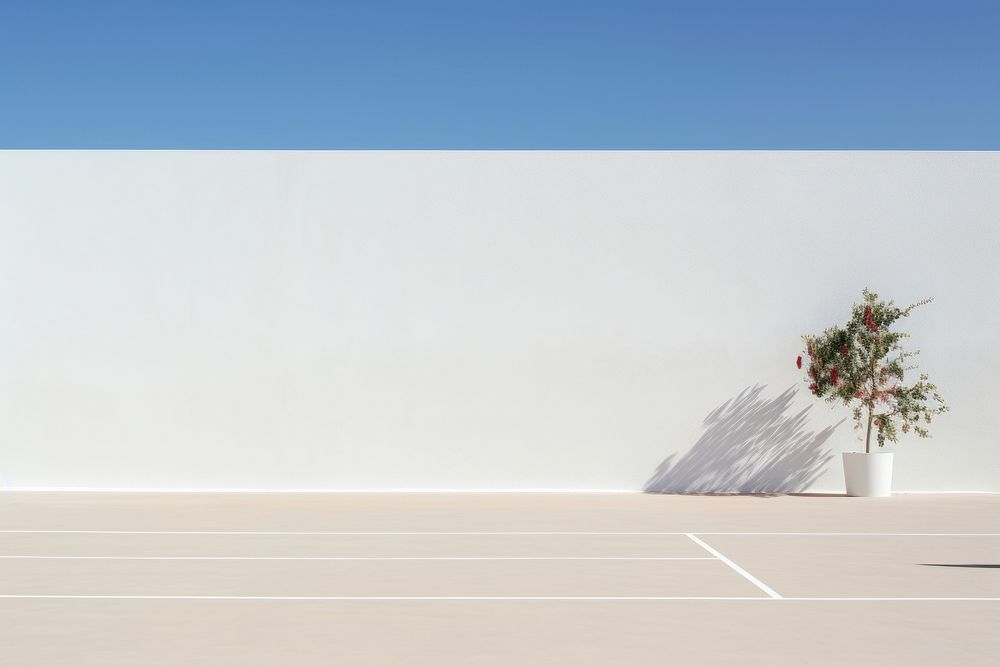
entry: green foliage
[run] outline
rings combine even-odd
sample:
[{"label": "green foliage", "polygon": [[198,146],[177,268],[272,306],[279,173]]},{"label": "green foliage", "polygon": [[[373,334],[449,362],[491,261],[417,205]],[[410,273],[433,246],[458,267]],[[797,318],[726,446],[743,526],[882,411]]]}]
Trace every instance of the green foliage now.
[{"label": "green foliage", "polygon": [[[856,429],[862,429],[867,423],[866,451],[870,451],[871,434],[874,427],[878,446],[883,447],[886,441],[896,442],[899,433],[915,432],[919,437],[929,437],[927,426],[934,416],[948,409],[926,374],[921,374],[912,385],[903,385],[905,372],[918,368],[910,362],[920,351],[905,351],[901,342],[908,334],[891,330],[892,325],[918,307],[930,303],[932,299],[925,299],[901,309],[891,301],[880,301],[877,295],[866,288],[863,292],[863,302],[853,306],[850,320],[843,326],[833,326],[816,336],[803,336],[808,361],[807,382],[812,393],[830,402],[840,402],[851,407]],[[801,367],[802,356],[797,361]]]}]

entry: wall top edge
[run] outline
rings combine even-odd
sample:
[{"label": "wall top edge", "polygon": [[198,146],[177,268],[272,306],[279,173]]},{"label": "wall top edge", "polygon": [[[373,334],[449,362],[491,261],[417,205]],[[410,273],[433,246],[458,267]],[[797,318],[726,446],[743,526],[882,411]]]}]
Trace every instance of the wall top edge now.
[{"label": "wall top edge", "polygon": [[0,148],[0,154],[5,153],[177,153],[248,154],[986,154],[993,155],[1000,154],[1000,149],[778,149],[213,149],[117,148]]}]

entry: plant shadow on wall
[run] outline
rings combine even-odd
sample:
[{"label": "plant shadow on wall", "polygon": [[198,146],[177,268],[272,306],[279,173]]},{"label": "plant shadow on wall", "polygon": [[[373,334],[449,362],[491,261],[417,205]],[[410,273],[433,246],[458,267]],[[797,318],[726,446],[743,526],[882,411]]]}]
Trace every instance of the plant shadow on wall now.
[{"label": "plant shadow on wall", "polygon": [[793,385],[773,399],[763,396],[765,385],[756,385],[748,388],[710,413],[704,420],[705,432],[688,452],[679,457],[676,453],[664,460],[644,486],[644,491],[654,493],[742,493],[746,494],[793,493],[805,491],[820,477],[834,454],[824,445],[843,420],[820,431],[807,430],[807,416],[811,408],[807,407],[794,414],[788,414],[797,391]]}]

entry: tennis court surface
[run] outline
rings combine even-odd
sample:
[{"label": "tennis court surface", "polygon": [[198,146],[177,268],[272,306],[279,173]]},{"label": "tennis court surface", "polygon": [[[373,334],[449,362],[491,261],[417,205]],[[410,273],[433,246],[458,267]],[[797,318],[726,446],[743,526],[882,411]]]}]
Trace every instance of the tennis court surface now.
[{"label": "tennis court surface", "polygon": [[914,664],[995,665],[1000,654],[1000,495],[903,495],[881,500],[824,496],[683,496],[628,494],[470,494],[84,493],[0,492],[0,643],[3,665],[549,665]]}]

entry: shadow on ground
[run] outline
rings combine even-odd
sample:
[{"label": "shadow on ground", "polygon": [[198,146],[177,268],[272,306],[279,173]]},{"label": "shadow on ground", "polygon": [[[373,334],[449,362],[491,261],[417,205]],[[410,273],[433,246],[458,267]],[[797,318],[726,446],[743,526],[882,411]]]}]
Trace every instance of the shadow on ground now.
[{"label": "shadow on ground", "polygon": [[809,407],[787,415],[797,390],[793,385],[773,399],[763,396],[765,385],[756,385],[748,388],[710,413],[704,420],[705,432],[687,453],[671,455],[662,462],[644,486],[644,491],[655,493],[733,493],[756,494],[793,493],[805,491],[818,479],[834,455],[824,445],[843,420],[818,432],[806,429]]}]

